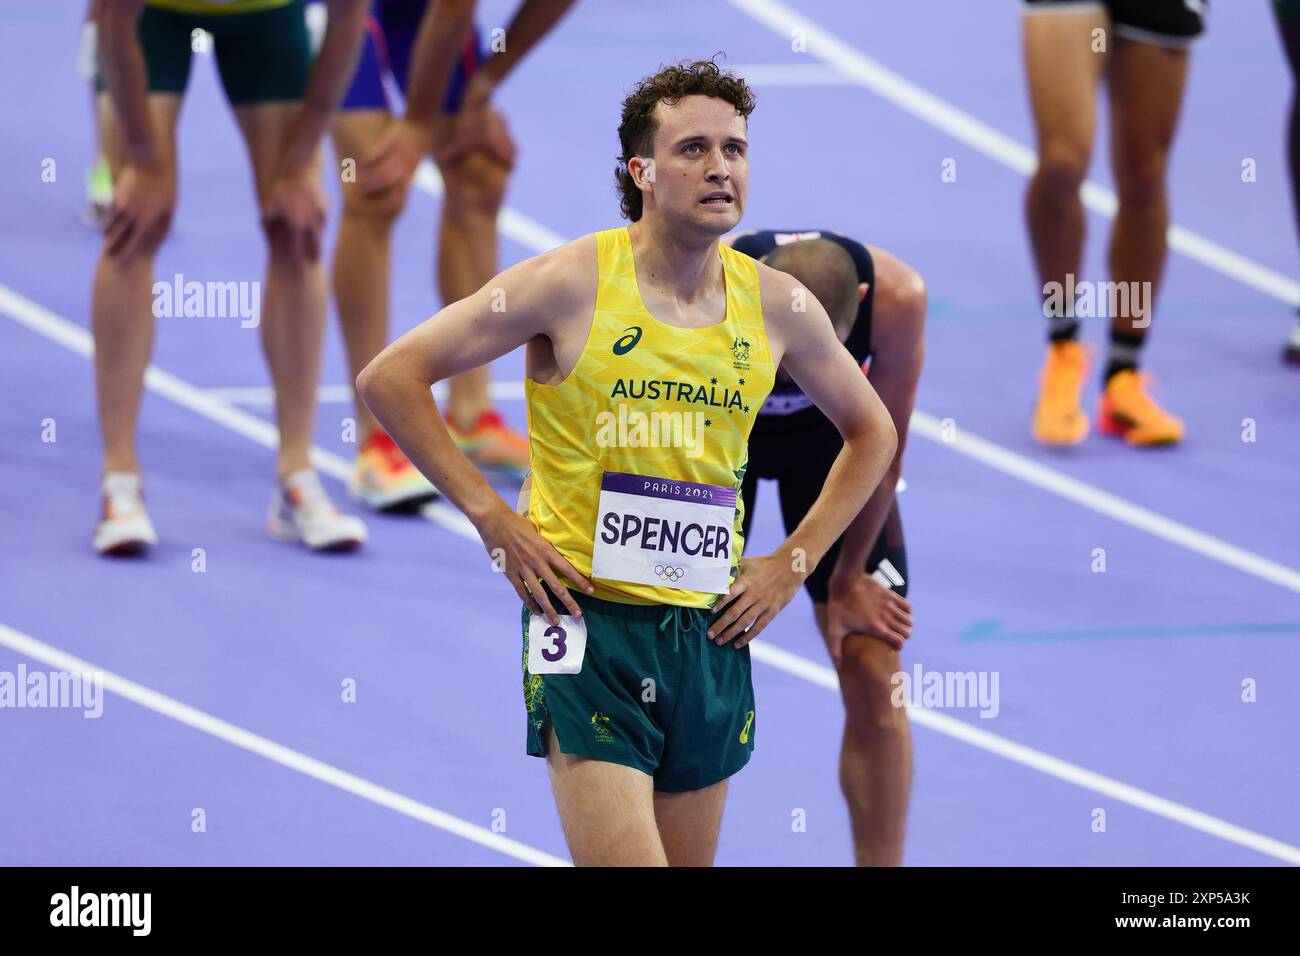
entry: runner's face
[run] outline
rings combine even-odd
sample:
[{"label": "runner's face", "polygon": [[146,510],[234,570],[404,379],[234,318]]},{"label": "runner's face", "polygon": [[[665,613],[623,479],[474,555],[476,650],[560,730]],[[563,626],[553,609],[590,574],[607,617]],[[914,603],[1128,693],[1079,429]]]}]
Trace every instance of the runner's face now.
[{"label": "runner's face", "polygon": [[698,95],[686,97],[671,105],[660,103],[656,108],[658,127],[655,138],[653,194],[655,208],[661,215],[698,224],[703,231],[720,236],[734,228],[740,222],[747,192],[748,170],[747,158],[746,121],[731,104],[719,98]]}]

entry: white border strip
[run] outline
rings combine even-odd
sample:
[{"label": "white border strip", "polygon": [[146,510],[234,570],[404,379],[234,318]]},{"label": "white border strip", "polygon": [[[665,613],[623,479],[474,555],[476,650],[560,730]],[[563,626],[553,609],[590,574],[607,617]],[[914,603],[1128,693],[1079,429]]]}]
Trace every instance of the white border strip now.
[{"label": "white border strip", "polygon": [[0,622],[0,644],[56,670],[101,675],[106,689],[146,709],[309,777],[415,820],[526,863],[541,866],[570,866],[567,861],[422,803],[237,726],[60,650]]}]

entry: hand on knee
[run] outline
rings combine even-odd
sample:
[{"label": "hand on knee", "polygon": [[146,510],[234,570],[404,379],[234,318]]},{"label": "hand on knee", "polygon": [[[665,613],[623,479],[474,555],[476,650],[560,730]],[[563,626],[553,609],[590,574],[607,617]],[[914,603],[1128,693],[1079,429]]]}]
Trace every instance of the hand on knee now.
[{"label": "hand on knee", "polygon": [[112,205],[105,225],[103,251],[118,267],[124,269],[142,257],[151,258],[168,232],[175,205],[176,187],[174,169],[169,162],[162,161],[151,165],[129,164],[123,169],[114,193]]}]

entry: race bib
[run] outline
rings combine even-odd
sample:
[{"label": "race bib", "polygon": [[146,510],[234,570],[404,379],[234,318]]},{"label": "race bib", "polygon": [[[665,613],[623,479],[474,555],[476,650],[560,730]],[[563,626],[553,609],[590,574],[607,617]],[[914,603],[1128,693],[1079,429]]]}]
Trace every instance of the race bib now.
[{"label": "race bib", "polygon": [[560,624],[552,625],[545,617],[530,613],[528,637],[528,673],[533,674],[576,674],[581,672],[584,658],[587,635],[585,619],[564,615],[560,615]]},{"label": "race bib", "polygon": [[733,538],[737,493],[734,488],[620,473],[604,473],[601,489],[593,549],[592,577],[597,578],[721,594],[729,588],[734,543]]}]

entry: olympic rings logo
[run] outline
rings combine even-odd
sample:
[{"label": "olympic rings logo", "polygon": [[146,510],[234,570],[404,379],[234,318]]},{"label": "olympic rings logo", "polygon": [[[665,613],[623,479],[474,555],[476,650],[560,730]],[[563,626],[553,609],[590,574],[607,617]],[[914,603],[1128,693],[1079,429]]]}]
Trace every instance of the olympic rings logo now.
[{"label": "olympic rings logo", "polygon": [[675,582],[681,579],[686,572],[686,568],[661,565],[654,565],[654,572],[659,579]]}]

